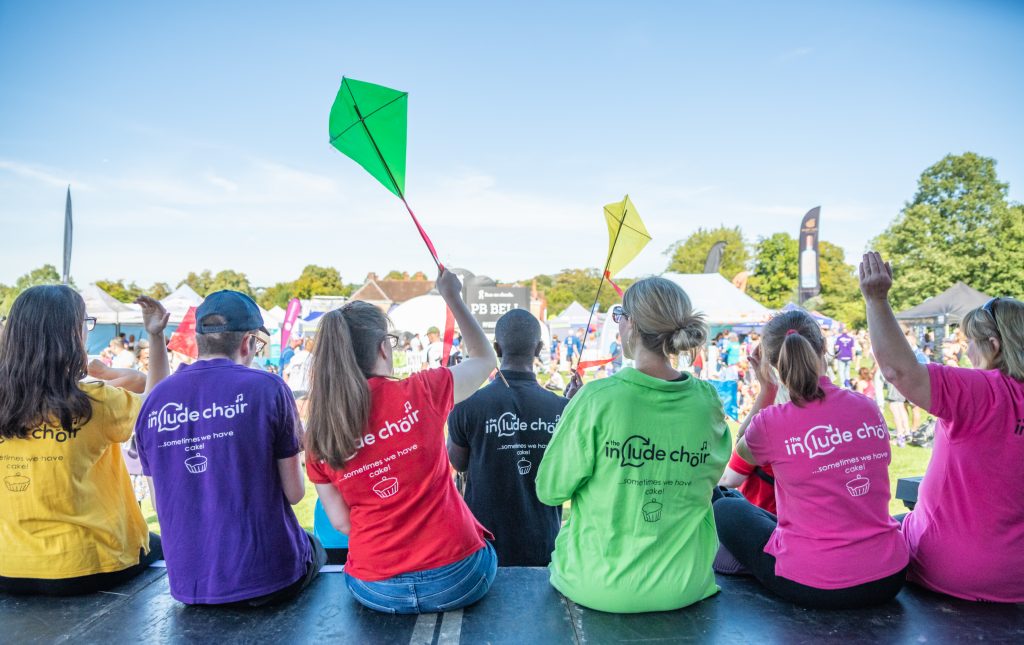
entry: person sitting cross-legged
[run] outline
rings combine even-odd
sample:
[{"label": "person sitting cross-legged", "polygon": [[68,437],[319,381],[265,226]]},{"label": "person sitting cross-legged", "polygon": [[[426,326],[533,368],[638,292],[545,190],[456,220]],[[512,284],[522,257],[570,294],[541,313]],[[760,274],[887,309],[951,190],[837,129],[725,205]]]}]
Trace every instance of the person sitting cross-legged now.
[{"label": "person sitting cross-legged", "polygon": [[136,427],[137,447],[144,474],[150,476],[161,530],[171,596],[185,604],[266,606],[291,599],[310,584],[326,561],[326,552],[315,537],[302,530],[291,507],[304,497],[304,480],[299,457],[301,428],[292,394],[280,377],[250,366],[263,341],[256,336],[264,324],[255,301],[236,291],[221,291],[209,295],[196,311],[196,338],[200,360],[180,368],[153,390],[143,407]]},{"label": "person sitting cross-legged", "polygon": [[540,324],[527,310],[515,309],[503,315],[496,323],[494,348],[501,361],[501,378],[494,379],[489,385],[455,407],[448,417],[449,436],[447,446],[449,458],[456,470],[469,472],[465,500],[476,518],[493,532],[499,566],[547,566],[561,522],[561,508],[544,505],[537,498],[535,487],[536,473],[550,438],[568,400],[541,387],[531,366],[543,347]]}]

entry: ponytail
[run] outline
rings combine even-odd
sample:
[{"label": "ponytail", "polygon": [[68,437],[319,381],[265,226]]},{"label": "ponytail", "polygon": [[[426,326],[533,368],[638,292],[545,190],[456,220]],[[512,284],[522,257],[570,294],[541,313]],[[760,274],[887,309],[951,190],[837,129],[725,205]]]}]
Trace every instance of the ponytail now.
[{"label": "ponytail", "polygon": [[324,460],[331,468],[340,469],[358,452],[360,440],[369,422],[371,398],[367,377],[371,374],[376,361],[378,345],[387,332],[387,318],[378,308],[362,301],[354,301],[323,316],[318,331],[318,338],[311,356],[309,410],[306,438],[306,449],[315,458]]},{"label": "ponytail", "polygon": [[825,351],[825,342],[817,323],[804,311],[796,310],[776,316],[765,327],[762,342],[762,354],[778,371],[780,379],[789,392],[792,402],[799,406],[817,400],[825,399],[825,394],[819,383],[820,364]]}]

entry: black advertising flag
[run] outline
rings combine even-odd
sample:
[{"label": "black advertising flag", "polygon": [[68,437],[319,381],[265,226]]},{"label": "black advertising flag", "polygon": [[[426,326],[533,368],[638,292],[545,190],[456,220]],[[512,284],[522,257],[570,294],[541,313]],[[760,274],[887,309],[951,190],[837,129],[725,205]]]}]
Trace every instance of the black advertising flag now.
[{"label": "black advertising flag", "polygon": [[719,241],[714,244],[709,251],[705,261],[703,272],[706,274],[719,272],[722,262],[724,251],[726,245],[726,241]]},{"label": "black advertising flag", "polygon": [[63,284],[69,284],[70,280],[70,269],[72,249],[73,233],[72,210],[72,206],[69,186],[67,190],[65,215],[64,230],[63,257],[63,261],[62,280]]},{"label": "black advertising flag", "polygon": [[799,238],[799,252],[798,256],[799,266],[799,302],[802,303],[820,293],[819,258],[819,241],[820,207],[815,207],[806,213],[801,222]]}]

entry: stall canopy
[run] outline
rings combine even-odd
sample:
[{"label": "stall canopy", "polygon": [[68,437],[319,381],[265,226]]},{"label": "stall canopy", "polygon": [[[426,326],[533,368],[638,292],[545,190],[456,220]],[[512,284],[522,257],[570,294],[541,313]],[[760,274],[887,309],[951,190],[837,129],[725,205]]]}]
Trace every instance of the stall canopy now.
[{"label": "stall canopy", "polygon": [[97,324],[111,324],[116,325],[128,323],[133,324],[141,324],[143,320],[140,307],[120,302],[97,286],[93,284],[86,287],[79,292],[85,302],[87,315],[97,319]]},{"label": "stall canopy", "polygon": [[446,306],[442,297],[438,295],[428,294],[412,298],[394,307],[388,315],[395,330],[412,334],[419,334],[425,339],[428,327],[436,327],[440,330],[444,329],[446,317]]},{"label": "stall canopy", "polygon": [[160,301],[161,303],[170,314],[170,321],[173,323],[181,323],[184,317],[187,313],[190,307],[197,307],[203,302],[203,297],[198,294],[187,284],[183,283],[169,295]]},{"label": "stall canopy", "polygon": [[942,325],[959,323],[965,314],[974,309],[983,305],[991,298],[987,295],[976,290],[962,282],[958,282],[940,294],[928,299],[916,306],[896,314],[897,319],[908,322],[931,323]]},{"label": "stall canopy", "polygon": [[571,327],[585,327],[590,317],[589,311],[578,302],[574,301],[554,319],[550,321],[552,326]]},{"label": "stall canopy", "polygon": [[728,280],[718,273],[706,274],[692,274],[666,273],[661,276],[681,286],[687,294],[696,310],[704,313],[707,323],[711,326],[749,325],[765,322],[770,318],[772,311],[738,289]]}]

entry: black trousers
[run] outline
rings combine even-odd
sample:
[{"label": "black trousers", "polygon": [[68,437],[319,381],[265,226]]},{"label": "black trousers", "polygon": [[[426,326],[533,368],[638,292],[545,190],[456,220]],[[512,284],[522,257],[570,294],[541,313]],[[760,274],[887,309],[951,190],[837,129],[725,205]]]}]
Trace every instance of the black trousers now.
[{"label": "black trousers", "polygon": [[148,555],[140,551],[139,563],[120,571],[95,574],[78,577],[60,579],[0,578],[0,592],[23,594],[69,596],[86,594],[109,590],[128,582],[140,574],[155,561],[163,559],[163,555],[160,535],[149,533],[150,551]]},{"label": "black trousers", "polygon": [[804,585],[776,575],[775,570],[776,558],[763,551],[778,523],[776,516],[755,506],[744,498],[722,497],[715,500],[713,506],[719,540],[766,588],[786,600],[805,607],[821,609],[837,609],[867,607],[887,602],[895,597],[903,587],[906,576],[906,569],[881,579],[842,589],[822,589]]},{"label": "black trousers", "polygon": [[296,581],[287,587],[265,595],[219,606],[246,607],[264,607],[283,603],[296,597],[314,581],[322,567],[327,563],[328,557],[326,551],[319,540],[311,532],[305,531],[312,548],[311,560],[306,566],[304,574]]}]

